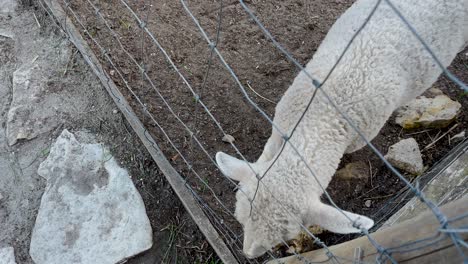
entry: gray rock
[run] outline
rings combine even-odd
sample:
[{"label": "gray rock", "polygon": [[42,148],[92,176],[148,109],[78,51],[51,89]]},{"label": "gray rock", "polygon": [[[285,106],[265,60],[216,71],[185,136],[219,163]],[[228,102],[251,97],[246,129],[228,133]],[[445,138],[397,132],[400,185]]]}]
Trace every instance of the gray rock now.
[{"label": "gray rock", "polygon": [[0,192],[0,201],[2,201],[3,197],[3,196]]},{"label": "gray rock", "polygon": [[30,255],[36,264],[73,263],[116,263],[150,248],[152,244],[152,232],[142,199],[131,181],[127,171],[119,167],[116,161],[104,147],[99,144],[85,144],[78,142],[73,134],[64,130],[52,147],[46,160],[39,165],[38,174],[47,179],[47,185],[45,190],[32,234],[30,249]]},{"label": "gray rock", "polygon": [[336,172],[335,177],[345,180],[366,180],[368,179],[370,175],[369,168],[367,164],[363,162],[352,162],[354,163],[349,163],[345,165],[345,167],[341,169]]},{"label": "gray rock", "polygon": [[461,104],[452,100],[445,95],[438,95],[433,98],[427,98],[423,96],[412,101],[408,104],[397,110],[396,123],[406,129],[419,128],[419,127],[442,128],[448,126],[455,118],[461,108]]},{"label": "gray rock", "polygon": [[0,264],[16,264],[14,252],[14,248],[12,247],[6,247],[4,248],[0,248]]},{"label": "gray rock", "polygon": [[0,0],[0,15],[5,14],[7,14],[6,15],[14,12],[17,7],[18,4],[17,3],[15,0]]},{"label": "gray rock", "polygon": [[408,138],[401,141],[395,144],[390,147],[388,153],[384,156],[391,164],[397,168],[414,175],[420,175],[424,169],[423,162],[419,147],[415,139],[413,138]]},{"label": "gray rock", "polygon": [[235,139],[232,135],[227,134],[223,136],[222,141],[228,143],[232,143],[236,140]]},{"label": "gray rock", "polygon": [[48,110],[40,106],[44,102],[45,88],[45,81],[42,80],[42,73],[37,63],[23,65],[13,73],[13,91],[11,107],[8,112],[7,121],[7,138],[10,146],[16,143],[18,140],[31,139],[42,133],[46,132],[58,125],[58,119],[54,116],[59,113],[58,109],[61,102],[58,101],[50,105]]},{"label": "gray rock", "polygon": [[64,90],[73,90],[63,86],[62,80],[64,70],[71,55],[71,50],[66,41],[56,44],[54,48],[49,47],[46,43],[36,43],[35,45],[45,44],[44,49],[32,53],[30,58],[23,58],[17,62],[19,66],[13,73],[11,103],[7,114],[6,131],[8,143],[10,146],[15,144],[19,140],[28,140],[55,129],[63,120],[67,119],[71,116],[75,116],[87,106],[88,102],[83,101],[81,96],[76,96],[72,94],[67,97],[62,96]]}]

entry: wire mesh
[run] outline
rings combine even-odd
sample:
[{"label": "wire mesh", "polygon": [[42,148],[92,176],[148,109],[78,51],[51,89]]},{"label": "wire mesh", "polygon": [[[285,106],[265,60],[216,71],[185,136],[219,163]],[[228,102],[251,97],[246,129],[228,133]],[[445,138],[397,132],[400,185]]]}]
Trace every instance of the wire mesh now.
[{"label": "wire mesh", "polygon": [[[252,197],[245,193],[242,188],[238,189],[240,195],[246,196],[250,202],[251,210],[255,210],[263,218],[268,218],[254,203],[260,185],[289,216],[291,220],[310,236],[318,247],[324,248],[329,261],[336,263],[348,262],[361,263],[352,259],[334,255],[326,243],[305,226],[302,220],[276,197],[275,192],[264,185],[263,180],[287,146],[293,150],[323,192],[327,201],[354,225],[356,224],[337,205],[320,181],[316,171],[311,168],[301,152],[290,140],[318,95],[323,96],[385,165],[406,186],[395,197],[391,199],[381,209],[387,216],[395,211],[391,203],[406,196],[416,196],[432,211],[440,223],[440,228],[432,235],[426,238],[406,243],[394,248],[384,248],[369,235],[369,230],[359,226],[362,235],[366,236],[379,252],[375,262],[396,262],[391,254],[417,250],[434,244],[448,236],[453,242],[463,259],[467,260],[463,249],[468,245],[460,238],[459,233],[467,233],[467,228],[452,228],[452,222],[462,219],[468,215],[448,219],[433,202],[427,199],[416,182],[411,182],[387,161],[384,156],[371,142],[347,114],[329,95],[323,88],[357,37],[363,30],[381,5],[388,5],[408,28],[441,69],[444,74],[464,91],[468,91],[467,86],[444,67],[435,54],[411,24],[390,0],[376,0],[371,11],[346,45],[322,82],[311,76],[297,59],[280,44],[247,4],[242,0],[231,3],[225,3],[220,0],[216,9],[217,15],[215,28],[210,30],[212,34],[206,29],[185,0],[180,0],[180,10],[194,24],[197,31],[192,33],[206,43],[206,68],[201,79],[195,84],[190,74],[190,70],[176,59],[179,55],[171,52],[171,48],[164,45],[159,36],[151,30],[158,24],[148,25],[150,13],[157,16],[157,10],[151,13],[152,2],[145,3],[146,10],[137,10],[130,1],[117,0],[112,3],[106,3],[98,0],[62,1],[64,8],[82,31],[99,56],[108,67],[109,74],[132,100],[132,106],[153,129],[144,128],[146,133],[154,135],[166,146],[168,155],[179,172],[186,177],[186,185],[234,254],[239,262],[257,263],[266,259],[246,259],[242,254],[242,235],[236,226],[232,201],[223,199],[220,192],[203,176],[207,169],[220,169],[214,158],[214,148],[206,144],[206,138],[198,132],[198,128],[209,123],[224,137],[229,135],[219,118],[210,106],[205,90],[213,69],[224,68],[248,103],[284,140],[278,154],[265,172],[261,176],[256,172],[239,146],[232,141],[228,141],[233,151],[246,162],[257,177],[256,191]],[[279,125],[274,123],[270,112],[262,108],[251,95],[242,80],[229,63],[219,46],[222,41],[222,25],[224,8],[237,3],[245,13],[261,31],[277,51],[285,56],[297,69],[305,74],[314,88],[311,92],[312,96],[291,131],[282,131]],[[193,111],[189,111],[189,107],[184,108],[190,113],[181,113],[179,108],[173,107],[184,100],[175,101],[169,89],[162,89],[164,85],[169,86],[174,90],[185,92],[185,97],[193,99]],[[122,41],[123,37],[116,28],[116,23],[125,28],[135,24],[138,38],[131,47]],[[160,73],[156,73],[149,61],[158,52],[168,67]],[[171,84],[158,84],[157,74],[173,74],[178,79]],[[287,241],[280,241],[299,260],[305,263],[313,263],[304,258],[293,249]],[[125,13],[117,22],[115,16],[108,13],[111,9],[118,10],[125,9]],[[231,188],[236,189],[237,184],[227,176],[220,180]],[[200,163],[195,155],[190,155],[198,150],[204,156],[208,163]],[[186,132],[184,136],[172,134],[174,124]],[[277,254],[266,249],[270,259],[277,259]],[[163,119],[157,111],[165,111],[167,117]],[[387,217],[383,216],[377,224]],[[191,143],[186,143],[186,136]]]}]

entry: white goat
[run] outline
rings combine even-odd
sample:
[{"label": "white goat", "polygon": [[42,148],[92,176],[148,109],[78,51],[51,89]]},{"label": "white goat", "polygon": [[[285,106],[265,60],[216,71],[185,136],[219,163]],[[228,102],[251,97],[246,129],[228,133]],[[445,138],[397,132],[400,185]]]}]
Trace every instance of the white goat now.
[{"label": "white goat", "polygon": [[[436,81],[441,71],[429,54],[387,4],[383,1],[370,21],[358,36],[331,76],[322,88],[370,141],[375,137],[394,110],[422,93]],[[237,201],[235,215],[244,228],[244,254],[252,259],[284,240],[293,239],[300,231],[302,226],[318,225],[335,233],[351,233],[360,231],[355,225],[368,229],[374,225],[373,221],[367,217],[344,211],[346,217],[337,209],[321,202],[322,189],[289,143],[285,145],[284,150],[263,179],[260,185],[250,215],[250,201],[254,195],[257,185],[257,180],[251,166],[260,177],[271,164],[285,141],[275,128],[257,162],[249,164],[221,152],[217,153],[216,160],[223,174],[241,183],[236,195]],[[364,142],[322,94],[319,90],[313,103],[290,140],[317,176],[321,185],[326,188],[335,172],[343,154],[353,152],[365,146]],[[410,22],[446,67],[465,46],[468,40],[468,0],[393,0],[392,2]],[[354,34],[375,5],[376,0],[357,0],[334,24],[305,70],[317,80],[322,81]],[[307,75],[301,71],[276,107],[274,122],[286,133],[290,133],[310,99],[315,89]]]}]

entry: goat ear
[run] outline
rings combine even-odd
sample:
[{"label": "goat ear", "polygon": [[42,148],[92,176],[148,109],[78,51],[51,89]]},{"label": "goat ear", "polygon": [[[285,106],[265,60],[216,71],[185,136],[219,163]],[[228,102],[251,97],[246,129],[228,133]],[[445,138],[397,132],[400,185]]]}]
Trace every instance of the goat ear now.
[{"label": "goat ear", "polygon": [[240,160],[222,152],[218,152],[216,155],[216,161],[221,171],[225,176],[229,177],[234,180],[241,182],[245,182],[250,178],[255,176],[255,175],[248,163],[246,161]]},{"label": "goat ear", "polygon": [[320,226],[323,228],[335,233],[345,234],[352,233],[357,233],[361,232],[361,228],[370,229],[374,225],[374,221],[367,217],[342,210],[336,208],[322,203],[319,203],[315,208],[311,208],[311,211],[308,215],[307,223],[306,224],[310,225],[315,224]]}]

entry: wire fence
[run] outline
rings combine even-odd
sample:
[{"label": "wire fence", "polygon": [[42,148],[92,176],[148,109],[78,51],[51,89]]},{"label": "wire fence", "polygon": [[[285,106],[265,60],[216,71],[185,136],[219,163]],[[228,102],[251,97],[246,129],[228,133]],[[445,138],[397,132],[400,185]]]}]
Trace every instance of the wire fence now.
[{"label": "wire fence", "polygon": [[[168,157],[185,178],[185,184],[237,259],[241,263],[256,263],[279,258],[276,253],[267,248],[267,258],[249,259],[244,257],[242,251],[243,234],[234,219],[233,202],[204,176],[208,170],[220,169],[214,158],[214,147],[207,144],[206,138],[198,130],[209,122],[224,138],[230,135],[206,97],[208,81],[217,64],[224,68],[248,103],[282,138],[284,142],[274,160],[262,175],[258,175],[248,161],[248,157],[236,143],[229,141],[232,151],[247,163],[257,178],[256,190],[252,198],[229,177],[222,178],[221,184],[229,185],[230,190],[238,190],[238,195],[244,195],[250,201],[251,211],[261,218],[269,219],[255,202],[259,188],[265,191],[303,232],[309,236],[317,246],[324,249],[329,260],[335,263],[349,262],[364,263],[360,260],[335,255],[324,241],[304,226],[302,219],[277,197],[275,190],[264,184],[270,170],[286,148],[292,149],[324,194],[325,200],[347,218],[372,243],[379,253],[375,260],[379,263],[385,262],[397,263],[392,254],[417,250],[422,247],[427,247],[449,236],[463,260],[468,261],[465,251],[468,245],[460,237],[459,233],[467,233],[467,228],[454,228],[452,223],[468,216],[464,215],[449,219],[441,212],[438,206],[426,198],[417,181],[410,181],[390,164],[353,121],[323,88],[356,39],[382,5],[388,5],[429,54],[444,74],[464,91],[468,91],[467,85],[446,69],[428,45],[390,0],[376,0],[375,4],[361,26],[356,31],[321,82],[311,76],[297,59],[280,44],[245,1],[241,0],[229,4],[221,0],[217,0],[215,29],[206,29],[185,0],[179,0],[180,14],[190,18],[197,31],[187,38],[201,37],[206,43],[205,69],[202,77],[195,82],[188,69],[178,62],[180,55],[173,53],[150,28],[159,26],[154,23],[149,26],[151,16],[158,16],[158,11],[153,9],[151,1],[142,0],[143,8],[135,2],[124,0],[116,0],[109,3],[97,0],[82,0],[78,1],[58,0],[108,68],[108,73],[128,97],[132,107],[150,128],[144,126],[145,134],[155,136],[167,150]],[[290,140],[318,96],[324,97],[383,163],[405,186],[374,215],[381,213],[381,219],[376,219],[376,227],[392,214],[405,197],[418,197],[433,213],[440,223],[440,228],[427,238],[409,242],[394,248],[384,248],[369,235],[369,230],[355,224],[337,205],[319,179],[318,172],[313,170],[297,146]],[[245,84],[228,61],[220,47],[225,8],[236,3],[279,53],[305,74],[314,88],[311,96],[291,131],[283,131],[279,125],[274,123],[270,113],[251,96],[252,88]],[[164,85],[173,86],[172,90],[183,91],[185,97],[193,99],[193,108],[188,106],[181,113],[180,102]],[[137,25],[131,46],[122,35],[118,28],[134,28],[129,25]],[[288,241],[282,240],[281,244],[298,259],[306,263],[311,263],[295,251]],[[150,61],[155,59],[157,52],[165,62],[167,69],[155,69]],[[172,74],[176,77],[172,83],[158,83],[157,74]],[[175,125],[184,131],[185,136],[173,134]],[[111,11],[122,12],[123,19],[117,20]],[[201,162],[194,153],[200,153],[207,162]]]}]

